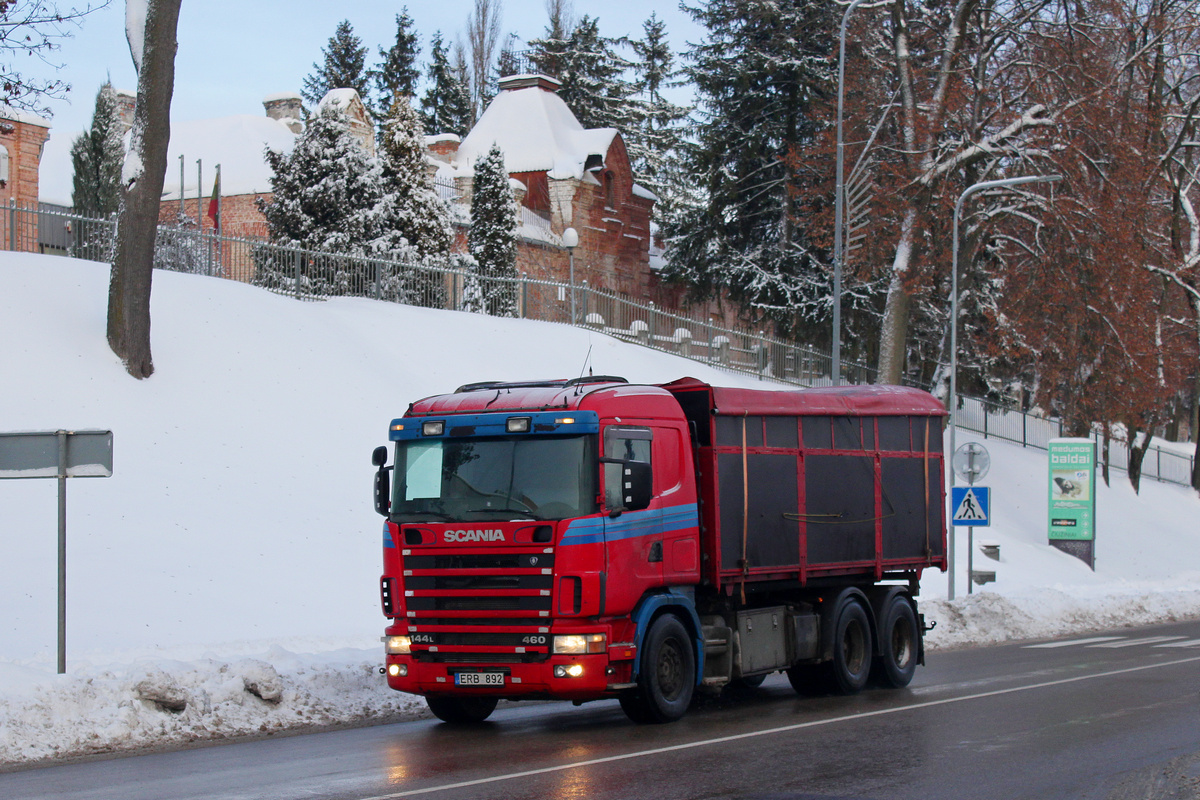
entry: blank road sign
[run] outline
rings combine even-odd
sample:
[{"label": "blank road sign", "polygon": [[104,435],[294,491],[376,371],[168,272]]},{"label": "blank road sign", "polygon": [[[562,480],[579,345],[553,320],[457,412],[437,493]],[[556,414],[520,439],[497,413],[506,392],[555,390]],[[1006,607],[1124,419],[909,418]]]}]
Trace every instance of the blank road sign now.
[{"label": "blank road sign", "polygon": [[[0,432],[0,479],[53,478],[60,476],[60,433],[56,431],[36,432]],[[65,435],[65,477],[110,477],[112,473],[112,432],[103,430],[63,431]]]}]

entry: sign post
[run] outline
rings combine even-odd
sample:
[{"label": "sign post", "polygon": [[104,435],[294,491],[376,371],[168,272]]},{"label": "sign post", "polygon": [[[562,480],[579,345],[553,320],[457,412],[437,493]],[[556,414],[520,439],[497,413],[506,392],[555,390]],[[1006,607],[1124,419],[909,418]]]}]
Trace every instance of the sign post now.
[{"label": "sign post", "polygon": [[57,673],[66,673],[66,478],[71,477],[108,477],[112,475],[112,432],[96,430],[80,431],[57,430],[44,432],[0,432],[0,479],[58,478],[58,632]]},{"label": "sign post", "polygon": [[1083,438],[1059,438],[1048,442],[1049,464],[1049,507],[1048,536],[1050,545],[1083,561],[1094,571],[1096,447],[1092,440]]},{"label": "sign post", "polygon": [[[968,527],[967,593],[972,594],[974,537],[974,528],[990,526],[990,488],[975,485],[975,481],[984,478],[990,469],[990,455],[982,444],[971,442],[956,448],[951,461],[954,472],[969,484],[965,487],[951,486],[951,529],[950,534],[952,542],[957,527]],[[951,560],[947,599],[954,600],[954,564]]]}]

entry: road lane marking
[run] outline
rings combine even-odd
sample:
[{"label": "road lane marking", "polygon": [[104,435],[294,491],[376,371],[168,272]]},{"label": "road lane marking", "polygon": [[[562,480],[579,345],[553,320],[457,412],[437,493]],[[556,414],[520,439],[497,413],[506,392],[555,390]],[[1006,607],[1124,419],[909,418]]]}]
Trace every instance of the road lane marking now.
[{"label": "road lane marking", "polygon": [[1156,644],[1162,642],[1166,642],[1185,638],[1182,636],[1156,636],[1139,639],[1118,641],[1107,643],[1090,645],[1089,647],[1098,648],[1120,648],[1141,645]]},{"label": "road lane marking", "polygon": [[1200,639],[1191,639],[1193,640],[1178,641],[1154,645],[1157,648],[1187,648],[1200,646]]},{"label": "road lane marking", "polygon": [[1105,642],[1123,639],[1127,637],[1113,636],[1101,636],[1097,637],[1064,641],[1058,641],[1025,646],[1025,649],[1048,649]]},{"label": "road lane marking", "polygon": [[1073,677],[949,698],[928,701],[897,707],[857,713],[828,719],[816,720],[768,729],[588,760],[454,783],[361,798],[359,800],[392,800],[525,778],[692,749],[781,733],[785,733],[839,723],[1003,695],[1190,663],[1200,662],[1199,656],[1153,664],[1143,665],[1087,675]]}]

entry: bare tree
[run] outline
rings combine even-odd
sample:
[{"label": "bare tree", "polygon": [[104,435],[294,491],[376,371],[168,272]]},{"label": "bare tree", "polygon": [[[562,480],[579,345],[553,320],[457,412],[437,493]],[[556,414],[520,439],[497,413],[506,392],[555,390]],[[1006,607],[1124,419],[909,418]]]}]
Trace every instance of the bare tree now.
[{"label": "bare tree", "polygon": [[71,86],[60,80],[30,78],[15,67],[18,57],[35,58],[53,69],[60,69],[62,65],[53,60],[52,54],[60,48],[60,40],[71,37],[71,29],[79,27],[84,16],[108,5],[109,0],[98,0],[76,7],[61,9],[52,0],[0,0],[0,102],[14,108],[49,117],[51,113],[45,101],[53,99],[64,99]]},{"label": "bare tree", "polygon": [[490,91],[491,71],[495,58],[501,35],[501,0],[474,0],[474,10],[468,18],[467,25],[468,50],[470,61],[471,95],[473,115],[477,120],[489,98]]},{"label": "bare tree", "polygon": [[[138,91],[130,143],[122,176],[123,183],[116,244],[110,282],[107,335],[110,348],[121,358],[130,374],[139,379],[149,377],[153,372],[150,344],[150,298],[156,233],[170,137],[169,114],[173,90],[177,24],[181,0],[146,0],[144,6],[135,7],[131,6],[126,22],[131,52],[138,75]],[[144,20],[136,19],[138,10],[145,10]]]}]

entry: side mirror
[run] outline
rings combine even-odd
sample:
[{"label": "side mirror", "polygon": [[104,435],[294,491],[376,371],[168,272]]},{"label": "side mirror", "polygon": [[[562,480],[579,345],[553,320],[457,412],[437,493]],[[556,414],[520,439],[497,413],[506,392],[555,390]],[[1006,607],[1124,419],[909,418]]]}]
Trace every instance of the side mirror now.
[{"label": "side mirror", "polygon": [[372,463],[378,468],[375,475],[373,492],[375,510],[380,514],[386,517],[390,510],[390,467],[385,466],[388,454],[386,446],[379,446],[372,453]]},{"label": "side mirror", "polygon": [[605,502],[611,515],[615,516],[623,511],[633,511],[648,508],[653,495],[652,487],[653,479],[651,465],[645,462],[629,461],[603,458],[605,469]]},{"label": "side mirror", "polygon": [[388,455],[388,449],[384,446],[380,446],[375,448],[372,454],[372,462],[375,467],[383,467],[386,463]]},{"label": "side mirror", "polygon": [[651,464],[646,462],[629,461],[624,463],[623,468],[622,496],[626,510],[641,510],[648,507],[653,497],[653,476]]}]

